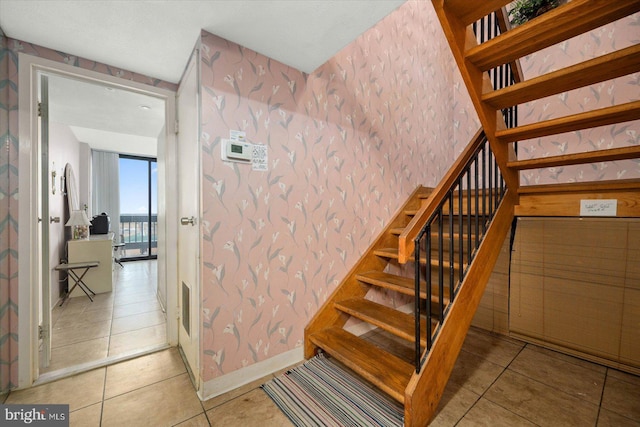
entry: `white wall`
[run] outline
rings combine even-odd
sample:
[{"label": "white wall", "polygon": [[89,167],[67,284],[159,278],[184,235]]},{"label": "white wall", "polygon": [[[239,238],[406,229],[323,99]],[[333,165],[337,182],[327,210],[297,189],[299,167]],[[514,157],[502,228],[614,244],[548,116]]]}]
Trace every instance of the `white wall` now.
[{"label": "white wall", "polygon": [[[49,122],[49,157],[50,161],[49,170],[50,185],[47,190],[49,195],[49,216],[60,217],[60,223],[50,223],[49,231],[50,239],[49,251],[51,286],[51,297],[50,306],[54,306],[61,296],[65,283],[59,281],[64,275],[54,270],[61,260],[66,258],[66,237],[70,232],[69,227],[63,226],[68,219],[68,211],[65,207],[67,201],[61,188],[61,177],[64,176],[65,165],[69,163],[78,178],[80,144],[67,125],[54,122]],[[56,174],[54,195],[51,186],[51,171],[55,169]]]},{"label": "white wall", "polygon": [[81,142],[79,144],[79,163],[78,168],[73,170],[76,172],[79,197],[79,207],[82,208],[86,205],[88,208],[88,214],[89,218],[92,218],[91,205],[90,201],[91,201],[92,176],[91,165],[91,148],[87,143]]}]

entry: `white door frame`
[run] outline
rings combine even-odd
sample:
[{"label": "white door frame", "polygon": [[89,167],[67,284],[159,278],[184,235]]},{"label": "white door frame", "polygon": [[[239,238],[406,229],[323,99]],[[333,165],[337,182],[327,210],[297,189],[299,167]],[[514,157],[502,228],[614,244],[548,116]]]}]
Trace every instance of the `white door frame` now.
[{"label": "white door frame", "polygon": [[158,273],[158,280],[165,280],[167,285],[167,339],[170,346],[177,345],[177,224],[176,177],[175,92],[127,80],[30,55],[19,53],[19,60],[19,227],[19,327],[18,388],[30,387],[38,377],[38,327],[39,319],[38,294],[39,290],[38,273],[41,268],[36,251],[38,215],[37,160],[40,154],[37,127],[37,75],[42,72],[119,88],[165,100],[166,136],[164,150],[159,150],[158,167],[165,172],[158,176],[158,193],[166,196],[158,200],[158,268],[165,271]]}]

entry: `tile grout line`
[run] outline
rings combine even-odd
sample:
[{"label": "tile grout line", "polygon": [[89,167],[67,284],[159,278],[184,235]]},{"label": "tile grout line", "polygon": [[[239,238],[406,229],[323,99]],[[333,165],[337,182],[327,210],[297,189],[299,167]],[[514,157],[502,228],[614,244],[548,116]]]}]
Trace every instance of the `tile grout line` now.
[{"label": "tile grout line", "polygon": [[[509,368],[513,362],[522,352],[528,344],[525,343],[519,350],[515,356],[511,360],[502,370],[498,376],[494,380],[479,396],[479,397],[470,407],[465,413],[456,423],[456,425],[461,422],[464,418],[476,405],[482,398],[486,398],[486,400],[513,414],[518,417],[523,419],[535,425],[536,423],[508,409],[496,402],[485,397],[485,395],[491,388]],[[484,357],[482,357],[483,360],[488,360]]]}]

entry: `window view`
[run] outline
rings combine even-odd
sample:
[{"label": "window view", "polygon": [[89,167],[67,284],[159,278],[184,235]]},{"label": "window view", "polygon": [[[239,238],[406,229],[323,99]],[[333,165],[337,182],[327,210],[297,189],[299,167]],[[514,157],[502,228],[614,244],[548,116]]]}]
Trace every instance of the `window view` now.
[{"label": "window view", "polygon": [[133,260],[153,258],[157,258],[157,159],[121,155],[119,160],[120,176],[120,238],[124,246],[121,253],[121,260]]}]

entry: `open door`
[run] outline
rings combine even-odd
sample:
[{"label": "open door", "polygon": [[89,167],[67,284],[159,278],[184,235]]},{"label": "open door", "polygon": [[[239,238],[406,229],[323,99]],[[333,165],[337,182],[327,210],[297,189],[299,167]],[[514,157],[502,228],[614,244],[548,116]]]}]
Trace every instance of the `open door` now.
[{"label": "open door", "polygon": [[197,56],[196,50],[191,58],[177,93],[177,103],[179,130],[177,147],[178,183],[178,213],[180,220],[178,231],[178,301],[179,311],[178,340],[194,379],[196,390],[200,385],[199,362],[199,348],[200,294],[199,284],[200,242],[200,161],[198,87]]},{"label": "open door", "polygon": [[48,367],[51,359],[51,317],[50,294],[51,267],[49,260],[49,222],[60,222],[60,217],[51,217],[49,213],[49,188],[56,183],[50,180],[49,166],[49,110],[48,79],[47,75],[40,75],[39,128],[40,151],[39,162],[39,185],[38,198],[40,202],[39,211],[39,234],[37,255],[41,266],[39,271],[41,317],[39,326],[40,350],[41,354],[39,366],[40,370]]}]

